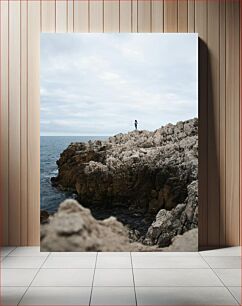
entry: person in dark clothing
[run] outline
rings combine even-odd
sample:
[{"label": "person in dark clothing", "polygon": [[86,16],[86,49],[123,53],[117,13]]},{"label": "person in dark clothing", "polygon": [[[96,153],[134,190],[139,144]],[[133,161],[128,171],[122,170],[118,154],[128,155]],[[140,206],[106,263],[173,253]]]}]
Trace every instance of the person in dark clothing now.
[{"label": "person in dark clothing", "polygon": [[135,130],[137,130],[138,123],[136,119],[134,123],[135,126]]}]

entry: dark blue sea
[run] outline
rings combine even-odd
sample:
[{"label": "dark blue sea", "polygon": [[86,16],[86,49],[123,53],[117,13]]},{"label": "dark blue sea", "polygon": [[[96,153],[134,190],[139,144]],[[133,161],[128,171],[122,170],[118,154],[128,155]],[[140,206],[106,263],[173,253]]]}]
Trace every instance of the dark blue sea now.
[{"label": "dark blue sea", "polygon": [[59,159],[60,155],[67,146],[72,142],[88,142],[88,140],[104,140],[108,138],[108,136],[41,136],[40,139],[40,195],[41,209],[46,210],[51,213],[55,212],[57,210],[60,203],[67,198],[71,198],[75,196],[70,193],[63,192],[59,190],[52,186],[50,180],[52,176],[56,176],[58,172],[56,161]]}]

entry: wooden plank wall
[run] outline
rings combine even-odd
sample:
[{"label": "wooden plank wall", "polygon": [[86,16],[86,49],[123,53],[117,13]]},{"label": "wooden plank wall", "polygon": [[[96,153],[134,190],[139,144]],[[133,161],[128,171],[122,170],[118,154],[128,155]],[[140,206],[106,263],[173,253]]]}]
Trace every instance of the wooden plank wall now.
[{"label": "wooden plank wall", "polygon": [[39,245],[39,163],[39,58],[40,54],[39,45],[40,32],[192,32],[198,32],[200,37],[199,46],[199,113],[200,119],[199,152],[200,156],[199,167],[199,247],[214,247],[240,245],[240,175],[239,171],[240,155],[240,57],[240,0],[234,0],[116,0],[1,0],[0,14],[1,34],[1,184],[2,237],[1,243],[5,245]]}]

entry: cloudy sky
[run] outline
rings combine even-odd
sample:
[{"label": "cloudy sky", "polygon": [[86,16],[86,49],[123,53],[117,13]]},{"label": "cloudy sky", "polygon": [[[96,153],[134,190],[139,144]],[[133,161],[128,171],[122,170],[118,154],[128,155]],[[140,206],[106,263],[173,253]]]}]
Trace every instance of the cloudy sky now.
[{"label": "cloudy sky", "polygon": [[134,129],[134,120],[138,119],[138,129],[154,130],[165,124],[196,117],[198,112],[198,81],[197,34],[80,34],[64,34],[42,33],[41,38],[41,135],[110,135],[129,131]]}]

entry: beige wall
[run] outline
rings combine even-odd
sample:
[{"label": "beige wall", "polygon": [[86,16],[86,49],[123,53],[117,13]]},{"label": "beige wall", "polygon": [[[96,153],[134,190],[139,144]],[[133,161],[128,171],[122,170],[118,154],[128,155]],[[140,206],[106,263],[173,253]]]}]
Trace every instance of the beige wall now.
[{"label": "beige wall", "polygon": [[31,0],[11,1],[1,0],[1,168],[2,240],[4,245],[39,245],[39,186],[40,182],[39,115],[40,111],[39,100],[39,40],[41,31],[58,32],[165,32],[198,32],[201,39],[199,49],[199,74],[200,158],[199,175],[200,179],[199,194],[199,246],[208,246],[239,245],[240,205],[239,152],[240,144],[240,110],[239,91],[240,39],[239,24],[240,0],[210,0],[98,0]]}]

